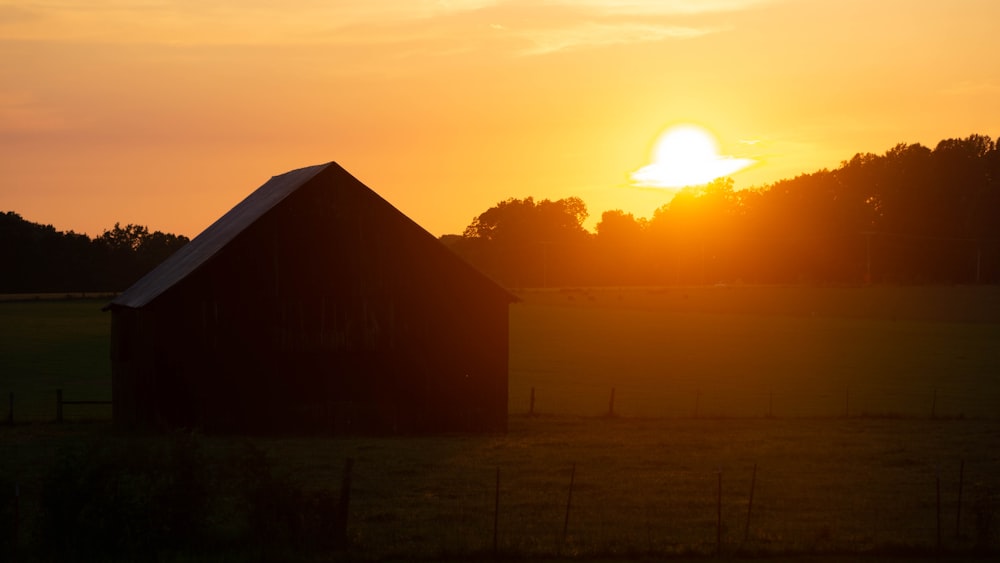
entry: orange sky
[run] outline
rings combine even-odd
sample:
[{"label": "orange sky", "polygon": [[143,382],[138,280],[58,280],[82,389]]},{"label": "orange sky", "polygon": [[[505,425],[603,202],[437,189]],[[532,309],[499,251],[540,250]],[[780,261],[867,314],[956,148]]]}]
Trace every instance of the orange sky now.
[{"label": "orange sky", "polygon": [[656,136],[673,123],[695,123],[715,133],[722,156],[757,160],[756,166],[732,175],[739,189],[838,165],[858,151],[882,153],[900,141],[934,146],[942,138],[1000,134],[1000,67],[995,56],[1000,3],[990,0],[656,0],[532,0],[266,1],[260,0],[0,1],[0,211],[16,211],[29,220],[95,236],[116,222],[145,224],[152,229],[193,236],[274,174],[334,159],[435,235],[461,232],[475,216],[506,197],[583,198],[595,222],[605,210],[620,209],[647,217],[670,198],[670,191],[629,186],[631,174],[648,163]]}]

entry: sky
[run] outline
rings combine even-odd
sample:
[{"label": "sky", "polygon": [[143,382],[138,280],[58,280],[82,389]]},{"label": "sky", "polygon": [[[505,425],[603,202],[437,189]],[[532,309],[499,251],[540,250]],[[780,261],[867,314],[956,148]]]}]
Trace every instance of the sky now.
[{"label": "sky", "polygon": [[265,0],[0,0],[0,211],[13,211],[30,221],[95,236],[119,222],[193,237],[275,174],[334,160],[434,235],[461,233],[477,215],[507,198],[582,198],[590,211],[589,229],[604,211],[619,209],[644,218],[669,201],[675,190],[636,180],[636,173],[654,163],[659,136],[674,125],[691,124],[713,133],[720,161],[751,163],[731,174],[737,189],[765,186],[778,180],[837,166],[859,152],[883,153],[898,143],[920,143],[932,148],[939,140],[977,134],[1000,136],[1000,69],[995,42],[1000,3],[992,0],[387,0],[383,1]]}]

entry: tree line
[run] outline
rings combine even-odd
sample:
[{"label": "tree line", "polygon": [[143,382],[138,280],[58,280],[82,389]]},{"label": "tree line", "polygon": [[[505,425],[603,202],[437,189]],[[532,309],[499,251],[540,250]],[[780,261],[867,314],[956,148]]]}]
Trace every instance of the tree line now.
[{"label": "tree line", "polygon": [[0,213],[0,263],[4,271],[0,279],[0,293],[96,292],[105,291],[122,291],[189,241],[187,237],[155,231],[151,233],[146,226],[130,224],[122,226],[118,223],[111,229],[92,239],[85,234],[58,231],[52,226],[30,222],[13,212]]},{"label": "tree line", "polygon": [[[589,212],[580,197],[536,201],[533,197],[505,199],[474,218],[461,235],[444,235],[441,240],[464,258],[508,288],[602,285],[675,285],[734,283],[1000,283],[1000,148],[989,136],[977,135],[940,141],[933,150],[919,144],[898,144],[882,154],[860,153],[833,170],[825,169],[759,187],[737,190],[731,177],[683,189],[646,219],[618,210],[604,211],[593,233],[584,228]],[[116,224],[96,238],[26,221],[14,212],[0,213],[0,293],[103,291],[122,291],[187,242],[187,237],[148,230],[145,226]]]},{"label": "tree line", "polygon": [[989,136],[973,135],[966,138],[941,140],[933,150],[919,144],[898,144],[883,154],[859,153],[833,170],[824,169],[756,188],[736,190],[730,177],[682,190],[647,219],[619,210],[605,211],[592,234],[582,226],[589,215],[583,200],[573,197],[557,200],[507,199],[474,218],[462,235],[441,237],[453,250],[507,287],[752,283],[1000,283],[1000,149]]}]

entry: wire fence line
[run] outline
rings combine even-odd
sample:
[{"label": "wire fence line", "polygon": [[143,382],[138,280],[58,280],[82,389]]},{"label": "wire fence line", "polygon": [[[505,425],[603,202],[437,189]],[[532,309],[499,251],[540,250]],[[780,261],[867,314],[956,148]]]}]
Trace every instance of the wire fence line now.
[{"label": "wire fence line", "polygon": [[634,384],[618,387],[606,388],[587,386],[567,394],[566,389],[553,386],[521,387],[510,393],[509,414],[591,416],[607,415],[650,418],[748,418],[767,417],[810,418],[864,417],[879,418],[994,418],[1000,413],[1000,388],[966,389],[945,386],[916,388],[904,390],[885,385],[845,386],[841,388],[809,389],[751,386],[687,386],[674,392],[659,390],[653,391]]},{"label": "wire fence line", "polygon": [[[751,490],[750,468],[671,474],[669,478],[621,474],[612,482],[595,482],[587,466],[562,467],[563,484],[528,487],[516,468],[500,467],[495,487],[490,469],[482,466],[478,479],[426,485],[392,508],[355,498],[350,530],[357,549],[380,557],[417,553],[464,554],[494,551],[520,556],[646,556],[725,553],[756,554],[899,551],[903,552],[986,551],[996,548],[997,481],[993,475],[992,489],[981,482],[961,500],[955,495],[956,480],[950,479],[944,500],[936,497],[936,481],[929,479],[921,492],[902,484],[895,490],[881,490],[873,497],[857,491],[843,494],[853,483],[817,483],[804,499],[795,495],[803,489],[788,493],[762,467]],[[432,522],[420,522],[409,515],[435,514]]]},{"label": "wire fence line", "polygon": [[[925,387],[903,390],[885,385],[847,386],[842,388],[802,389],[738,386],[729,388],[722,386],[688,387],[674,392],[651,392],[636,385],[606,388],[584,385],[570,392],[564,388],[552,386],[531,387],[526,390],[523,385],[509,393],[509,415],[601,416],[606,415],[651,418],[752,418],[763,417],[786,418],[849,418],[853,417],[890,418],[993,418],[1000,414],[1000,389],[963,389],[952,387]],[[111,420],[112,400],[108,397],[57,389],[13,392],[0,395],[0,421],[8,424],[70,420]]]},{"label": "wire fence line", "polygon": [[[713,422],[697,420],[636,424],[616,412],[630,395],[607,393],[598,416],[570,423],[571,428],[550,429],[566,421],[513,417],[510,437],[453,437],[368,440],[351,453],[357,456],[347,531],[350,549],[371,558],[464,556],[489,553],[533,557],[620,557],[722,554],[996,552],[1000,519],[1000,459],[987,449],[998,430],[994,421],[917,421],[816,421],[813,433],[766,435],[757,447],[741,448],[746,436],[730,433],[745,426],[799,428],[800,421]],[[335,467],[334,456],[354,441],[299,441],[289,440],[271,446],[303,457],[290,465],[300,472],[318,471],[316,467]],[[948,447],[945,455],[911,440],[926,429],[941,429],[945,432],[980,432],[969,446]],[[851,427],[845,435],[870,441],[872,458],[839,453],[834,428]],[[869,437],[872,428],[912,429],[911,438],[893,444],[883,436]],[[696,429],[697,438],[679,439],[662,433]],[[964,436],[949,435],[939,440],[961,442]],[[802,435],[826,445],[800,443]],[[80,408],[109,408],[105,405],[76,405]],[[647,432],[633,441],[631,431]],[[779,446],[791,454],[768,451]]]},{"label": "wire fence line", "polygon": [[[470,466],[446,479],[405,477],[386,480],[381,468],[359,464],[341,486],[342,510],[347,551],[368,559],[463,557],[479,558],[489,553],[508,557],[625,558],[695,555],[870,554],[997,554],[1000,501],[998,476],[987,467],[962,463],[960,472],[955,466],[914,484],[890,472],[887,483],[876,488],[863,486],[863,479],[884,479],[879,475],[826,477],[808,476],[791,485],[769,466],[734,464],[725,467],[661,472],[635,470],[613,475],[597,465],[578,464],[543,467],[512,464]],[[0,492],[0,502],[19,499],[7,490]]]},{"label": "wire fence line", "polygon": [[112,400],[105,398],[80,394],[75,395],[67,393],[62,389],[51,389],[53,390],[9,392],[0,397],[4,401],[0,407],[1,422],[8,425],[24,423],[78,421],[106,421],[112,418]]}]

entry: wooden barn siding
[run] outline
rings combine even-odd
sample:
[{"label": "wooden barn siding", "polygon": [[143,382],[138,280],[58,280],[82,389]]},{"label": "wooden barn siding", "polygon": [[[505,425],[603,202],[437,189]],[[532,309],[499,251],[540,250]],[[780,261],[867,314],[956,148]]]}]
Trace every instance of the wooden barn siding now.
[{"label": "wooden barn siding", "polygon": [[202,269],[175,286],[144,310],[115,312],[120,321],[132,317],[139,334],[136,361],[117,363],[115,382],[115,389],[132,398],[122,403],[122,421],[142,426],[194,426],[222,430],[289,430],[325,432],[390,431],[505,430],[507,409],[507,303],[469,283],[467,270],[457,267],[443,253],[423,253],[394,223],[379,216],[374,202],[336,200],[338,192],[303,189],[247,230]]}]

